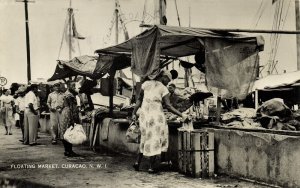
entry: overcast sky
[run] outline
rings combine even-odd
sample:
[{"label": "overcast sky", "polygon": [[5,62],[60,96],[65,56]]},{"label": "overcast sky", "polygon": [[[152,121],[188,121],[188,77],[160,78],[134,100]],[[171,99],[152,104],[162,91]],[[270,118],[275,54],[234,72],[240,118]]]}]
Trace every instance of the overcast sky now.
[{"label": "overcast sky", "polygon": [[[191,27],[214,28],[264,29],[272,29],[275,7],[271,0],[177,0],[179,15],[182,26],[189,26],[189,7],[191,14]],[[29,3],[29,20],[31,52],[32,79],[43,78],[47,79],[53,74],[56,64],[56,58],[68,59],[67,48],[65,41],[59,58],[58,56],[67,12],[69,4],[69,0],[35,0],[35,3]],[[6,77],[9,83],[16,82],[27,83],[26,68],[26,49],[25,34],[24,11],[24,3],[18,2],[14,0],[0,0],[0,75]],[[72,0],[72,5],[75,10],[75,16],[78,32],[87,38],[80,42],[81,55],[87,54],[94,55],[94,50],[114,44],[115,40],[114,27],[109,37],[109,29],[112,23],[114,10],[114,0]],[[291,72],[296,70],[296,40],[295,35],[282,35],[276,59],[279,62],[277,68],[280,74],[284,70]],[[119,0],[126,24],[130,37],[137,34],[142,30],[138,26],[140,23],[144,8],[144,4],[145,0]],[[295,7],[294,0],[284,0],[285,3],[284,10],[288,8],[284,30],[295,30]],[[167,0],[167,13],[168,25],[173,25],[178,26],[178,22],[174,0]],[[261,64],[263,65],[267,62],[270,51],[270,35],[263,35],[265,38],[265,51],[260,54],[261,58]],[[147,16],[145,21],[152,24],[153,6],[153,0],[147,0],[146,7]],[[261,15],[256,14],[260,7],[264,10]],[[77,46],[75,56],[80,55]],[[121,32],[119,42],[124,40]],[[259,19],[257,26],[255,26],[258,19]]]}]

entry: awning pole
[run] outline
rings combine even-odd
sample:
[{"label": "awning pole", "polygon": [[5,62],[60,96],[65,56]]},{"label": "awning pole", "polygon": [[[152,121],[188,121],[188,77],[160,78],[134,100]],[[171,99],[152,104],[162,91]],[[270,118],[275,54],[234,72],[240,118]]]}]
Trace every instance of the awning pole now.
[{"label": "awning pole", "polygon": [[258,98],[258,91],[256,88],[255,93],[255,110],[257,110],[259,105]]},{"label": "awning pole", "polygon": [[[196,28],[199,29],[208,30],[222,32],[239,32],[256,33],[266,33],[273,34],[271,33],[286,34],[300,34],[300,30],[290,31],[292,30],[259,30],[243,29],[231,29],[215,28]],[[140,27],[147,27],[149,28],[154,26],[155,25],[145,24],[140,24]],[[193,28],[192,26],[191,28]]]},{"label": "awning pole", "polygon": [[216,121],[217,125],[220,125],[220,121],[221,111],[221,89],[218,88],[217,95],[217,108]]}]

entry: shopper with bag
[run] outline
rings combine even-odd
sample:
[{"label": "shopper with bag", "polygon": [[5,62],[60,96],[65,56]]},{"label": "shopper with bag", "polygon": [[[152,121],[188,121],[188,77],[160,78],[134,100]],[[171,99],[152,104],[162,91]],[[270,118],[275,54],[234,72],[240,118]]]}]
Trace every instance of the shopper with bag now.
[{"label": "shopper with bag", "polygon": [[79,118],[76,97],[75,84],[75,82],[69,82],[68,85],[68,89],[65,93],[63,108],[61,114],[61,119],[60,128],[61,132],[60,137],[63,141],[64,148],[65,150],[64,155],[68,157],[73,157],[80,156],[72,150],[72,143],[71,143],[64,139],[64,135],[66,131],[69,127],[74,126],[75,123],[79,123]]},{"label": "shopper with bag", "polygon": [[173,77],[169,71],[163,71],[153,80],[145,81],[142,85],[140,94],[133,112],[132,119],[136,121],[136,114],[138,109],[140,108],[139,113],[139,125],[141,133],[141,138],[138,157],[134,165],[133,164],[134,169],[138,171],[143,156],[147,156],[150,157],[150,163],[148,171],[150,173],[154,173],[155,171],[153,167],[157,155],[161,155],[162,163],[165,159],[165,154],[167,151],[169,142],[169,138],[168,127],[162,106],[162,102],[164,102],[167,109],[171,112],[183,118],[184,121],[188,117],[177,110],[170,104],[169,97],[169,92],[167,87],[166,87]]}]

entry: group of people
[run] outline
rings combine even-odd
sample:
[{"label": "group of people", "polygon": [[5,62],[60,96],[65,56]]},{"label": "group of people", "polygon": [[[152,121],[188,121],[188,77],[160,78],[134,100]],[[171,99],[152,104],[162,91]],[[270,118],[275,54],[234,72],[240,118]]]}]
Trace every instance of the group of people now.
[{"label": "group of people", "polygon": [[0,99],[0,103],[1,115],[6,132],[5,135],[12,135],[12,124],[13,126],[16,119],[19,123],[20,127],[22,131],[22,138],[20,141],[24,144],[32,146],[37,144],[36,140],[38,135],[38,128],[39,112],[38,110],[40,105],[38,95],[38,87],[35,83],[27,87],[21,86],[16,92],[15,99],[11,94],[11,90],[9,89],[5,90],[4,95],[1,95]]},{"label": "group of people", "polygon": [[[10,89],[4,91],[4,94],[0,98],[0,109],[2,122],[6,131],[5,135],[12,135],[12,127],[16,121],[22,132],[22,137],[20,140],[23,144],[32,146],[37,145],[38,131],[40,112],[39,113],[40,106],[40,102],[38,94],[38,85],[34,84],[27,86],[20,86],[12,97]],[[51,128],[52,144],[56,144],[60,139],[64,146],[64,155],[70,157],[79,156],[72,149],[72,144],[64,140],[63,136],[68,127],[72,126],[75,123],[79,123],[79,99],[75,97],[78,93],[75,88],[76,83],[72,81],[67,83],[67,89],[64,83],[58,83],[53,86],[53,91],[48,95],[47,102],[50,112],[50,120]]]},{"label": "group of people", "polygon": [[[166,154],[169,143],[168,125],[163,110],[163,105],[169,111],[181,117],[183,121],[187,121],[188,117],[173,107],[170,101],[170,90],[173,94],[173,90],[167,87],[172,78],[171,72],[164,70],[155,79],[144,81],[142,85],[140,95],[133,110],[132,119],[135,120],[139,119],[139,124],[141,132],[141,139],[139,147],[139,151],[137,159],[133,166],[135,170],[139,170],[140,164],[144,155],[150,157],[150,162],[148,172],[151,173],[155,172],[154,165],[156,156],[161,155],[161,162],[166,162]],[[63,136],[67,128],[79,122],[79,107],[76,87],[75,82],[67,82],[67,89],[65,89],[65,84],[55,84],[52,92],[48,95],[47,103],[50,113],[50,117],[52,144],[57,144],[58,140],[61,140],[64,146],[64,155],[70,157],[78,156],[72,149],[72,144],[65,140]],[[16,110],[20,117],[20,123],[23,135],[22,140],[23,144],[36,145],[39,115],[38,111],[39,107],[37,95],[38,85],[32,84],[26,89],[18,90],[18,98],[14,101],[8,90],[1,98],[1,110],[7,135],[11,135],[11,120],[13,112],[13,106],[16,105]]]}]

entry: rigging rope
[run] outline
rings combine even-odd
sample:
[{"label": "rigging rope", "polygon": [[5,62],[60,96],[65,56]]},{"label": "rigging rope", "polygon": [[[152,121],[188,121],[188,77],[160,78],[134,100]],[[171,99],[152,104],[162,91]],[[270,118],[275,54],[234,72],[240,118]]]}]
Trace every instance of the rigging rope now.
[{"label": "rigging rope", "polygon": [[142,24],[144,24],[146,15],[146,11],[147,5],[146,7],[147,1],[148,0],[145,0],[144,3],[144,5],[142,17]]},{"label": "rigging rope", "polygon": [[179,14],[177,4],[177,0],[175,0],[175,5],[177,14],[177,18],[178,20],[179,26],[181,26]]},{"label": "rigging rope", "polygon": [[260,20],[264,12],[267,7],[267,3],[263,4],[265,2],[267,2],[262,0],[260,7],[257,12],[259,13],[257,13],[258,17],[254,27],[255,29],[257,27]]},{"label": "rigging rope", "polygon": [[[278,30],[283,29],[284,25],[285,25],[288,12],[290,7],[291,1],[292,0],[290,0],[286,9],[284,7],[284,2],[287,2],[282,0],[281,0],[276,3],[276,7],[274,17],[272,28],[274,30]],[[278,62],[275,62],[275,59],[278,51],[280,39],[281,39],[281,35],[277,34],[271,34],[270,38],[271,50],[269,58],[268,69],[269,73],[272,74],[274,70],[278,73],[276,66]],[[284,20],[283,18],[284,15]]]}]

